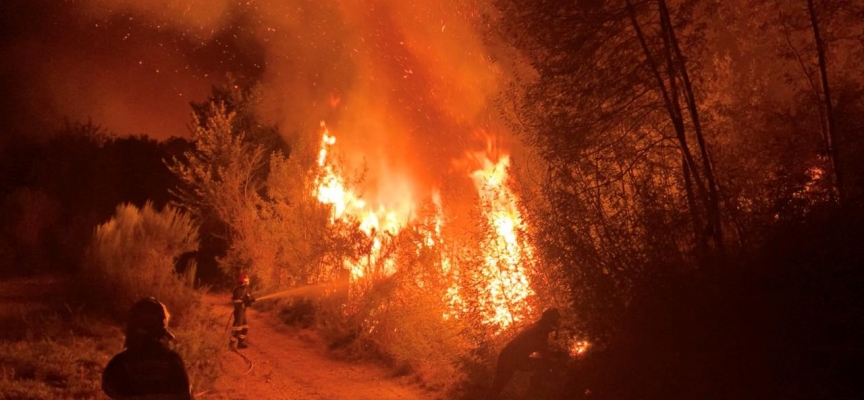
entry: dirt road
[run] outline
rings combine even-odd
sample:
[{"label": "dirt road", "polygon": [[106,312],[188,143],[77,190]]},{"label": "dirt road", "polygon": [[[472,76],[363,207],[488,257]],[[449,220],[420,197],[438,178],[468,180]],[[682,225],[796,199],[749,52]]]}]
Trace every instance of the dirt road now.
[{"label": "dirt road", "polygon": [[[247,313],[250,327],[249,348],[238,350],[253,363],[250,371],[248,363],[236,353],[226,351],[222,361],[224,372],[215,385],[214,390],[200,395],[201,399],[237,400],[246,399],[329,400],[351,399],[356,400],[430,400],[437,397],[419,388],[401,383],[386,370],[380,366],[335,360],[328,357],[321,343],[300,336],[274,319],[270,314],[250,309]],[[228,294],[221,296],[206,296],[205,301],[210,302],[221,319],[225,320],[231,311]]]}]

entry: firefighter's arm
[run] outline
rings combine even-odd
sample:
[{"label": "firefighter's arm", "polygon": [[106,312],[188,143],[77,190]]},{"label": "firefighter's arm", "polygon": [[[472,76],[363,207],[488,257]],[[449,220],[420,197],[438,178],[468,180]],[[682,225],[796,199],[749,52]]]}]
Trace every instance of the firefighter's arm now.
[{"label": "firefighter's arm", "polygon": [[560,348],[551,340],[547,334],[544,341],[542,345],[538,351],[538,353],[543,359],[551,360],[558,357],[560,352]]},{"label": "firefighter's arm", "polygon": [[174,385],[176,385],[176,393],[178,393],[177,400],[189,400],[193,399],[192,387],[183,361],[178,354],[174,353],[174,364],[172,374],[171,374],[175,379]]},{"label": "firefighter's arm", "polygon": [[256,301],[255,297],[252,295],[247,293],[245,297],[245,302],[247,307],[249,306]]}]

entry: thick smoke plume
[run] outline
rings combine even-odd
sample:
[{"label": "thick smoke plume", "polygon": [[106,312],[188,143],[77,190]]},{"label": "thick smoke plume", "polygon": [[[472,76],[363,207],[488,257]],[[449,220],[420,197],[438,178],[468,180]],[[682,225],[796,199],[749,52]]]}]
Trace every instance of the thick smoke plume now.
[{"label": "thick smoke plume", "polygon": [[259,83],[263,89],[262,115],[288,135],[314,130],[323,119],[338,138],[340,148],[354,168],[365,158],[370,183],[383,191],[406,191],[422,196],[414,186],[438,181],[452,169],[452,161],[484,143],[475,132],[495,128],[496,113],[490,104],[500,87],[499,73],[484,47],[482,29],[488,10],[482,1],[382,1],[258,0],[236,1],[204,0],[90,0],[63,3],[22,0],[9,11],[33,20],[34,25],[20,24],[19,36],[4,54],[28,60],[28,66],[12,67],[11,74],[33,85],[27,88],[10,82],[28,105],[28,112],[43,120],[61,117],[93,121],[121,134],[143,133],[158,138],[186,135],[189,118],[188,101],[203,101],[212,85],[231,75],[247,83]]}]

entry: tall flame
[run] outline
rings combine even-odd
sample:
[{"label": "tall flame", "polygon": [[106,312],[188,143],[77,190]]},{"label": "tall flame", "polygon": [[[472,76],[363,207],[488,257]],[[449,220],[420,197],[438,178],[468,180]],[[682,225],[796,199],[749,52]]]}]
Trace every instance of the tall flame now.
[{"label": "tall flame", "polygon": [[359,222],[359,229],[371,240],[370,256],[363,260],[346,265],[351,272],[352,279],[356,280],[379,266],[385,275],[389,275],[395,272],[395,262],[391,259],[382,259],[381,254],[383,246],[382,238],[379,234],[383,232],[395,236],[402,228],[407,221],[407,215],[403,221],[395,211],[388,210],[381,204],[374,210],[367,207],[367,203],[353,191],[346,187],[345,180],[336,164],[331,158],[330,151],[336,142],[336,137],[331,135],[325,123],[321,121],[321,126],[323,130],[322,139],[317,161],[319,169],[315,182],[313,193],[320,202],[332,206],[331,222],[338,220],[349,222]]},{"label": "tall flame", "polygon": [[482,162],[482,168],[470,174],[479,193],[481,209],[491,230],[481,245],[484,257],[484,264],[481,274],[485,280],[486,295],[480,300],[486,314],[484,321],[488,324],[494,324],[504,328],[530,314],[531,309],[526,300],[534,294],[528,276],[528,264],[533,256],[533,250],[520,235],[525,228],[518,206],[517,197],[509,187],[509,156],[505,155],[500,156],[497,162],[493,162],[483,153],[474,158]]}]

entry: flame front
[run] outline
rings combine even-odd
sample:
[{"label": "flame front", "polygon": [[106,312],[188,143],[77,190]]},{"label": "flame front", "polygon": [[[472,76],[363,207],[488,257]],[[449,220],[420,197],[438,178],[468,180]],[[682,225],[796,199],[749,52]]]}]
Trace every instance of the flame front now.
[{"label": "flame front", "polygon": [[[482,264],[479,271],[471,271],[466,275],[475,277],[481,284],[482,290],[476,300],[485,324],[505,328],[526,318],[533,311],[526,301],[535,294],[530,285],[528,270],[534,253],[522,235],[525,228],[518,206],[517,196],[509,187],[509,156],[500,155],[493,163],[491,147],[487,152],[472,155],[471,159],[480,165],[469,174],[479,195],[479,208],[489,228],[480,246]],[[318,159],[318,172],[313,193],[320,202],[332,206],[331,222],[342,221],[356,224],[370,241],[370,257],[354,262],[346,262],[354,282],[376,269],[386,276],[395,272],[395,259],[383,254],[382,231],[394,237],[410,222],[410,218],[380,206],[371,210],[365,201],[348,188],[330,153],[336,141],[322,121],[323,131]],[[440,259],[440,272],[451,279],[451,285],[444,296],[444,301],[450,309],[443,313],[444,318],[457,317],[469,310],[462,296],[456,265],[442,252]],[[432,199],[436,213],[429,229],[423,231],[423,242],[417,245],[440,249],[443,243],[441,236],[443,213],[440,197],[433,191]]]},{"label": "flame front", "polygon": [[475,170],[471,175],[479,194],[481,208],[491,230],[481,245],[484,256],[484,265],[481,274],[485,281],[486,296],[480,300],[486,314],[484,322],[505,328],[511,324],[519,321],[532,312],[526,300],[534,294],[528,276],[528,266],[533,256],[531,248],[524,239],[520,237],[525,228],[518,206],[517,197],[508,186],[509,176],[509,157],[505,155],[500,156],[497,162],[492,162],[484,153],[476,157],[482,164],[482,169]]},{"label": "flame front", "polygon": [[336,172],[333,164],[327,162],[329,149],[336,143],[336,138],[330,135],[323,121],[321,125],[324,129],[318,158],[319,174],[316,179],[315,186],[315,194],[318,200],[323,204],[327,204],[332,206],[331,222],[336,219],[342,218],[349,209],[353,212],[364,208],[365,204],[362,199],[357,198],[353,193],[345,188],[345,182],[341,175]]},{"label": "flame front", "polygon": [[331,222],[338,220],[346,222],[359,222],[359,229],[370,239],[370,254],[368,258],[352,263],[346,262],[346,266],[351,272],[352,279],[356,280],[374,269],[381,262],[382,271],[385,275],[389,275],[396,271],[393,259],[382,259],[381,255],[383,244],[379,233],[384,232],[394,236],[398,233],[407,221],[402,221],[395,211],[390,211],[381,206],[374,210],[368,209],[366,202],[347,187],[345,180],[330,155],[330,150],[336,142],[336,137],[331,135],[323,120],[321,126],[323,130],[322,139],[317,161],[319,169],[315,182],[313,195],[323,204],[331,205]]}]

